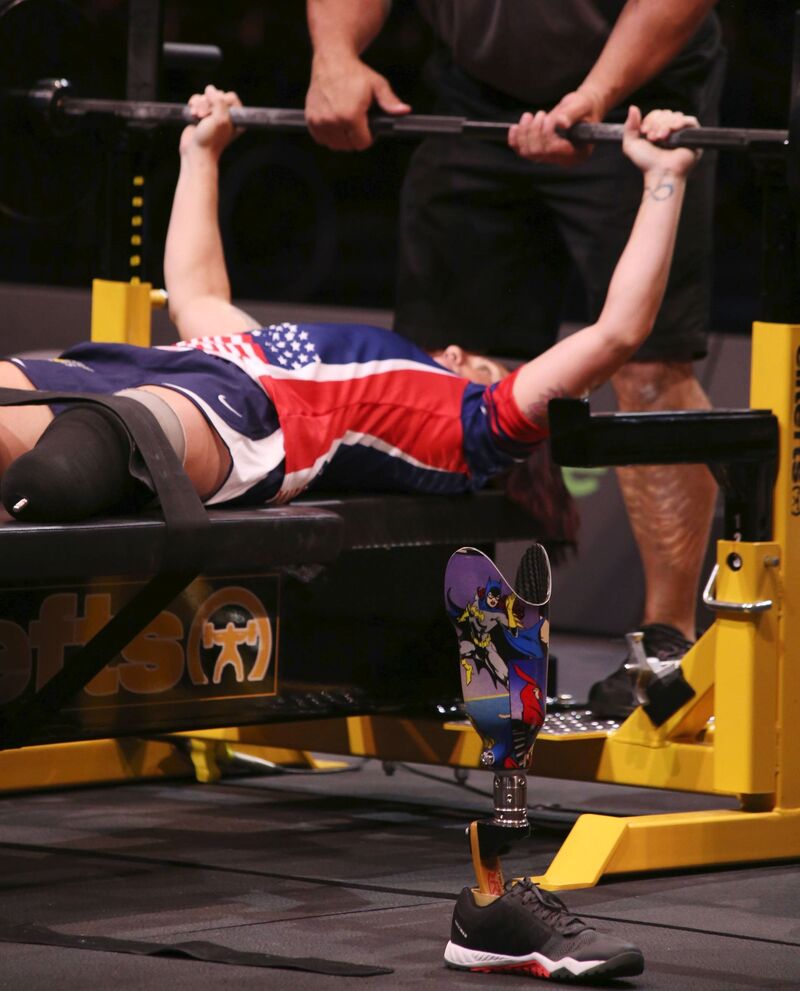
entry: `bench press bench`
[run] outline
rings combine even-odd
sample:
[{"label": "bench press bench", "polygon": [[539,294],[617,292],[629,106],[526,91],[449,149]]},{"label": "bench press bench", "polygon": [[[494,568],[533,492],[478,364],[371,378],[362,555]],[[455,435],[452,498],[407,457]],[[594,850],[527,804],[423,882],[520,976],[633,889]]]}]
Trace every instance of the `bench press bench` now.
[{"label": "bench press bench", "polygon": [[[454,700],[459,692],[455,647],[441,607],[444,566],[450,553],[463,544],[493,545],[496,540],[534,539],[537,524],[497,490],[458,497],[387,495],[318,496],[271,509],[209,509],[203,573],[93,680],[50,718],[27,720],[22,733],[5,737],[4,747],[106,737],[161,734],[180,730],[403,709],[434,710],[436,702]],[[42,688],[138,587],[157,571],[165,548],[166,524],[156,514],[102,519],[66,525],[4,522],[0,532],[0,723]]]}]

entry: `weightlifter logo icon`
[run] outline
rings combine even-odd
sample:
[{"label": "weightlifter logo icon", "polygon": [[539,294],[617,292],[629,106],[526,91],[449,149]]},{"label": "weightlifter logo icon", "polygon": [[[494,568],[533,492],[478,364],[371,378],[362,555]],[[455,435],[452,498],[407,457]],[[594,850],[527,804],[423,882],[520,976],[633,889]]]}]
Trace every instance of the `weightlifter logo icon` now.
[{"label": "weightlifter logo icon", "polygon": [[263,682],[269,668],[273,644],[272,627],[263,603],[250,590],[237,586],[229,586],[215,592],[206,599],[196,613],[189,634],[187,654],[187,666],[192,683],[196,685],[220,684],[233,679],[237,684]]}]

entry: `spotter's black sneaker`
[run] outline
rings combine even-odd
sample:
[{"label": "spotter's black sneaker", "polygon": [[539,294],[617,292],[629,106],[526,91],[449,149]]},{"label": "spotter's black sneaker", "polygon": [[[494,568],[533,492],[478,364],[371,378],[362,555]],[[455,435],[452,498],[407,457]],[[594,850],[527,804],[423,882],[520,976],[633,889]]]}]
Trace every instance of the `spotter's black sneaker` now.
[{"label": "spotter's black sneaker", "polygon": [[[637,678],[637,672],[628,667],[627,658],[615,671],[591,686],[588,697],[588,707],[598,719],[626,719],[639,704],[635,689]],[[678,660],[684,656],[693,644],[688,640],[674,627],[664,624],[647,624],[639,628],[643,634],[643,648],[647,657],[655,658],[661,662]]]},{"label": "spotter's black sneaker", "polygon": [[570,913],[558,897],[540,889],[528,879],[508,883],[502,896],[485,895],[465,887],[455,904],[450,937],[444,956],[449,967],[480,972],[506,972],[567,981],[592,977],[613,978],[632,976],[642,973],[645,964],[641,951],[632,944],[598,932]]}]

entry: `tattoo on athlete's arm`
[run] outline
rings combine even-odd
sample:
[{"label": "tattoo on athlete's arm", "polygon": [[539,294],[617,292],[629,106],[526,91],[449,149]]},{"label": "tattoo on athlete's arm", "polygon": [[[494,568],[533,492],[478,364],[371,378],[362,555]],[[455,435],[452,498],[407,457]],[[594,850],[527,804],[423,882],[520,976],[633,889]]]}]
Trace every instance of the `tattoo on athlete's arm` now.
[{"label": "tattoo on athlete's arm", "polygon": [[673,173],[669,170],[664,170],[655,178],[655,184],[645,184],[643,198],[650,198],[657,201],[662,201],[668,199],[674,195],[675,189],[673,182]]},{"label": "tattoo on athlete's arm", "polygon": [[556,386],[544,391],[535,401],[525,405],[522,411],[526,419],[537,426],[548,427],[548,405],[550,400],[556,398],[563,398],[567,396],[567,390],[560,386]]}]

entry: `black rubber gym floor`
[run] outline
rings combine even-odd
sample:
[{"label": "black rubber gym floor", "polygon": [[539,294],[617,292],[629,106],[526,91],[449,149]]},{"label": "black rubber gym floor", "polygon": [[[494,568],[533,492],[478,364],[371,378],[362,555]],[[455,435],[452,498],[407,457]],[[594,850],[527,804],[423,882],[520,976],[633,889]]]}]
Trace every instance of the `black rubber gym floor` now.
[{"label": "black rubber gym floor", "polygon": [[[163,782],[9,796],[0,800],[0,981],[0,990],[83,989],[310,988],[323,990],[346,987],[356,978],[255,966],[130,953],[149,944],[209,943],[243,953],[280,955],[286,964],[307,958],[393,968],[391,974],[358,977],[360,988],[509,988],[535,978],[452,972],[442,962],[454,897],[472,876],[463,828],[470,819],[490,813],[490,775],[472,771],[464,788],[448,769],[398,766],[390,776],[378,761],[352,761],[347,773],[228,778],[215,785]],[[572,909],[594,924],[640,945],[647,961],[644,975],[605,986],[646,989],[800,989],[800,864],[778,865],[624,879],[561,895]],[[703,796],[533,778],[529,780],[530,804],[619,813],[706,808],[726,803]],[[561,642],[562,689],[580,694],[594,675],[619,659],[602,645],[570,638]],[[505,862],[508,874],[542,872],[560,843],[563,833],[542,827]]]}]

